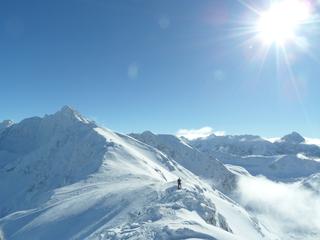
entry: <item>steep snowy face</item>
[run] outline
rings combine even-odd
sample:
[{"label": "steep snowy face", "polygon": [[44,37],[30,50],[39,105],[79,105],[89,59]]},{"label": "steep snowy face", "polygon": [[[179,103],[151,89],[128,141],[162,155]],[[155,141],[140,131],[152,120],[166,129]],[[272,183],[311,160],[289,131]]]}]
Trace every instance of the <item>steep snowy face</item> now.
[{"label": "steep snowy face", "polygon": [[[6,129],[0,136],[0,236],[4,235],[5,239],[45,239],[49,240],[60,239],[162,239],[177,238],[181,239],[200,238],[223,240],[241,240],[275,239],[272,234],[261,225],[242,208],[217,190],[213,190],[209,185],[160,151],[129,136],[118,134],[106,129],[99,127],[68,107],[66,107],[55,114],[41,118],[37,117],[27,119]],[[176,181],[179,176],[182,180],[183,190],[176,190]]]},{"label": "steep snowy face", "polygon": [[221,191],[225,193],[229,193],[235,188],[236,180],[235,175],[230,172],[223,164],[214,158],[202,153],[198,150],[191,146],[181,139],[177,138],[176,136],[163,134],[156,135],[149,131],[147,131],[140,134],[129,134],[134,138],[142,142],[152,146],[166,154],[170,158],[176,161],[183,166],[195,174],[210,182],[213,186],[217,188]]}]

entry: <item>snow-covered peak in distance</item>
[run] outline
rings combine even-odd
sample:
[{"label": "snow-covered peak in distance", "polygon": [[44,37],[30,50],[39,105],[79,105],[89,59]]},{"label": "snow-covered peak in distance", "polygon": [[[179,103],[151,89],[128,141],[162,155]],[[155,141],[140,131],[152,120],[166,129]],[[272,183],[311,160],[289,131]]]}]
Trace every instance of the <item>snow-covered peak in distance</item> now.
[{"label": "snow-covered peak in distance", "polygon": [[79,113],[74,109],[71,107],[67,105],[63,106],[57,113],[62,113],[60,114],[75,116],[80,115],[80,113]]},{"label": "snow-covered peak in distance", "polygon": [[220,136],[213,134],[210,135],[206,137],[203,137],[191,140],[184,137],[180,137],[178,138],[184,139],[188,142],[207,141],[214,140],[212,141],[227,142],[233,141],[236,142],[267,142],[265,141],[273,143],[276,142],[287,142],[292,144],[296,144],[305,143],[305,138],[303,137],[298,133],[294,131],[294,132],[291,133],[286,135],[281,138],[264,138],[257,135],[244,134],[240,135],[224,135]]},{"label": "snow-covered peak in distance", "polygon": [[2,120],[4,121],[0,122],[0,129],[3,128],[9,127],[15,123],[11,120]]},{"label": "snow-covered peak in distance", "polygon": [[15,123],[11,120],[5,120],[1,122],[0,123],[0,132],[9,127],[13,125]]},{"label": "snow-covered peak in distance", "polygon": [[[268,141],[258,136],[250,135],[244,135],[234,136],[230,135],[224,136],[219,136],[209,139],[199,139],[187,142],[192,146],[203,153],[213,157],[226,164],[231,164],[241,166],[245,168],[253,175],[258,175],[260,174],[272,179],[287,181],[293,181],[298,178],[308,176],[319,171],[320,169],[320,162],[313,160],[320,158],[320,147],[316,145],[307,144],[304,139],[300,134],[294,132],[285,136],[280,140],[274,142]],[[303,153],[304,159],[301,158],[301,153]]]},{"label": "snow-covered peak in distance", "polygon": [[305,141],[305,140],[300,134],[296,132],[293,132],[291,133],[287,135],[286,135],[279,140],[282,142],[286,142],[292,144],[297,144],[304,143]]},{"label": "snow-covered peak in distance", "polygon": [[[191,142],[205,140],[203,141],[214,139],[212,140],[218,139],[220,140],[225,139],[229,141],[250,141],[262,141],[266,140],[257,135],[244,134],[240,135],[217,135],[213,133],[208,136],[191,139],[186,140]],[[180,136],[179,138],[183,139],[187,139],[186,137]]]},{"label": "snow-covered peak in distance", "polygon": [[273,154],[276,150],[272,143],[268,142],[270,141],[265,140],[258,136],[252,135],[227,135],[223,136],[213,136],[209,138],[205,139],[199,139],[188,142],[194,147],[203,152],[207,152],[216,151],[229,153],[243,156],[244,155],[266,155]]}]

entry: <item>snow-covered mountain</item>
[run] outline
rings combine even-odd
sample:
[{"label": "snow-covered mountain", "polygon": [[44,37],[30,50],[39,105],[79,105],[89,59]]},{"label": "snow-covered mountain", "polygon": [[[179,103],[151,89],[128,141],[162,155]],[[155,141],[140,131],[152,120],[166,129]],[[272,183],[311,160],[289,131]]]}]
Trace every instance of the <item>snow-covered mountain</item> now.
[{"label": "snow-covered mountain", "polygon": [[3,120],[5,121],[0,122],[0,132],[1,132],[6,128],[11,126],[15,123],[13,121],[9,120]]},{"label": "snow-covered mountain", "polygon": [[[218,191],[162,152],[129,136],[119,134],[98,126],[69,107],[64,107],[56,114],[30,118],[4,128],[0,135],[0,238],[13,240],[62,239],[192,239],[242,240],[277,239],[272,234],[243,208]],[[182,180],[183,190],[176,190],[176,181],[179,176]],[[223,166],[215,162],[226,174],[230,174]]]},{"label": "snow-covered mountain", "polygon": [[296,132],[291,132],[293,133],[283,136],[280,140],[280,142],[284,142],[290,144],[300,144],[305,142],[305,140],[300,134]]},{"label": "snow-covered mountain", "polygon": [[207,138],[197,139],[192,141],[188,141],[188,144],[192,146],[204,154],[215,158],[226,164],[238,165],[243,167],[254,175],[264,175],[271,179],[287,181],[297,180],[297,178],[306,177],[315,173],[320,172],[320,147],[316,145],[306,144],[304,138],[299,134],[294,132],[273,143],[266,140],[258,136],[247,135],[233,136],[218,136],[212,135]]},{"label": "snow-covered mountain", "polygon": [[170,158],[176,161],[181,165],[203,179],[207,180],[212,186],[216,187],[221,191],[225,193],[231,192],[235,187],[236,183],[236,179],[235,175],[228,170],[223,164],[216,159],[206,154],[202,153],[181,139],[173,135],[164,134],[160,134],[156,135],[149,131],[147,131],[140,134],[131,134],[129,135],[140,141],[152,146],[166,154]]}]

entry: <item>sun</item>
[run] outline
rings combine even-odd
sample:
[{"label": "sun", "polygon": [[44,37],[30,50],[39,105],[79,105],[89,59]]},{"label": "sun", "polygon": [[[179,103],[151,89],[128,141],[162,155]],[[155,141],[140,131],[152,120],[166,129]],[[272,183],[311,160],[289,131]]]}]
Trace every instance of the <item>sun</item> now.
[{"label": "sun", "polygon": [[281,1],[273,2],[268,10],[259,14],[259,18],[256,27],[256,31],[259,37],[264,43],[269,44],[285,45],[287,42],[294,41],[297,36],[298,32],[302,25],[306,23],[311,15],[310,5],[307,1],[299,0],[283,0]]},{"label": "sun", "polygon": [[292,86],[299,101],[301,97],[295,65],[299,63],[299,58],[303,55],[311,59],[320,64],[318,42],[317,42],[320,31],[320,0],[263,0],[259,1],[247,0],[236,0],[247,10],[243,18],[238,19],[235,27],[230,29],[230,35],[228,35],[228,39],[240,40],[237,46],[242,50],[244,58],[257,70],[257,79],[261,78],[265,72],[264,66],[268,66],[268,70],[274,67],[268,74],[274,73],[276,79],[283,81],[286,86]]}]

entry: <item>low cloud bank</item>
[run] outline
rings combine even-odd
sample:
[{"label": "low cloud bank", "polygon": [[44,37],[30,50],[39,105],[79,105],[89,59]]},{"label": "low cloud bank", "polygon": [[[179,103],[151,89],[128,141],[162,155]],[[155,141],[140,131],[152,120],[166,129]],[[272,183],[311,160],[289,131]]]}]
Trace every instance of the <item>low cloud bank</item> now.
[{"label": "low cloud bank", "polygon": [[190,140],[192,140],[200,138],[204,138],[214,134],[218,136],[222,136],[226,134],[225,133],[224,131],[215,131],[210,127],[202,127],[204,128],[196,129],[180,129],[176,134],[176,136],[180,137],[184,137]]},{"label": "low cloud bank", "polygon": [[274,182],[263,177],[255,177],[241,176],[240,179],[237,193],[240,203],[256,215],[260,222],[273,232],[278,235],[281,239],[286,240],[300,239],[307,240],[320,240],[320,195],[304,187],[297,183],[280,183]]},{"label": "low cloud bank", "polygon": [[320,139],[316,138],[306,138],[306,143],[309,144],[314,144],[320,146]]}]

